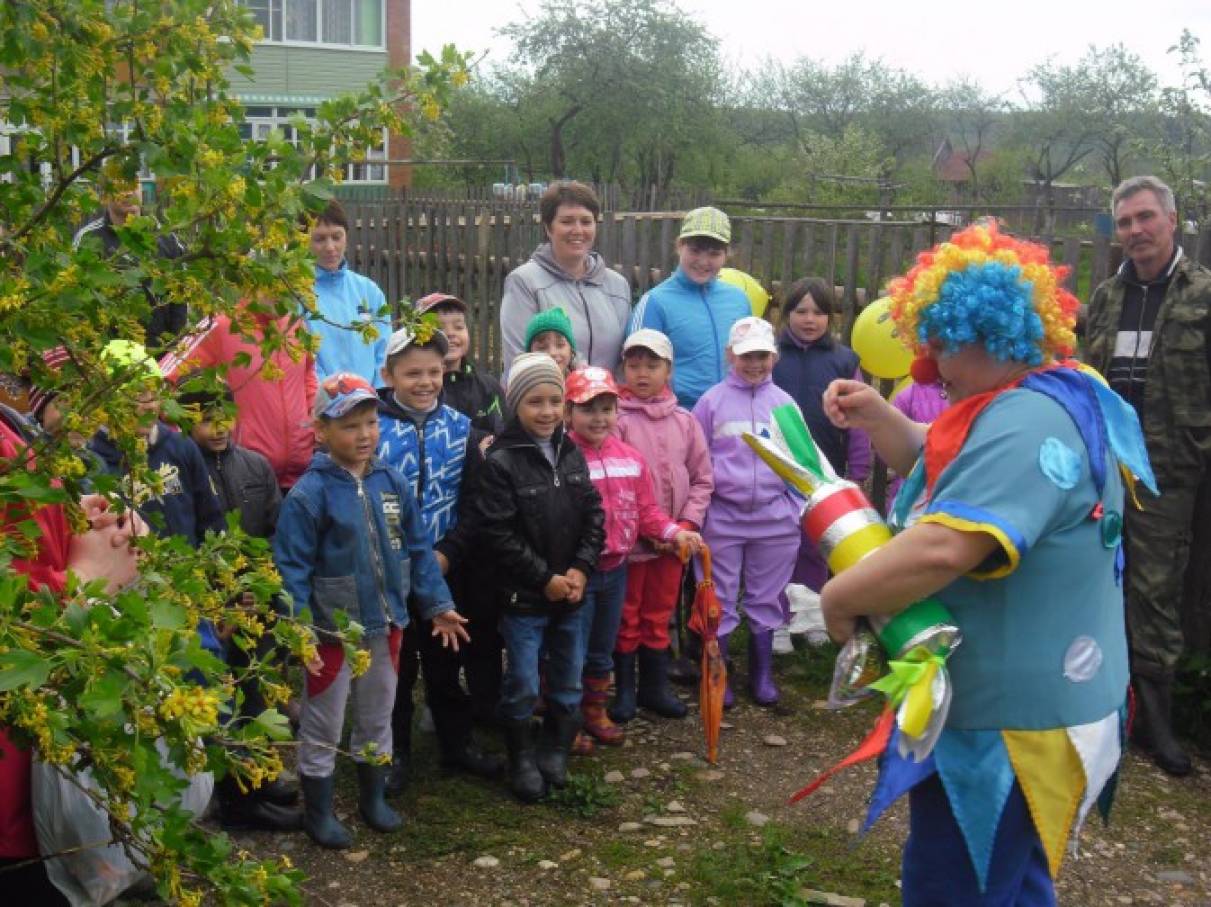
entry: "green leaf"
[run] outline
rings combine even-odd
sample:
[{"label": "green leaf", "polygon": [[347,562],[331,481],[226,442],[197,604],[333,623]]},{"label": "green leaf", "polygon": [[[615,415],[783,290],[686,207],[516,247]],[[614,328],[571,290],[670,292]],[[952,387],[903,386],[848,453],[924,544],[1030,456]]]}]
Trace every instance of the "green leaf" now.
[{"label": "green leaf", "polygon": [[16,649],[0,655],[0,692],[6,692],[28,686],[37,687],[43,685],[49,676],[51,665],[49,661],[32,652],[22,649]]},{"label": "green leaf", "polygon": [[267,709],[258,715],[252,724],[272,740],[288,740],[293,737],[288,718],[275,709]]},{"label": "green leaf", "polygon": [[80,706],[90,712],[95,719],[103,719],[118,714],[122,709],[122,697],[126,690],[128,683],[125,675],[114,672],[105,675],[82,694],[79,700]]},{"label": "green leaf", "polygon": [[160,600],[151,604],[150,613],[152,626],[158,629],[169,630],[178,630],[186,626],[186,613],[184,608],[174,602],[166,600]]}]

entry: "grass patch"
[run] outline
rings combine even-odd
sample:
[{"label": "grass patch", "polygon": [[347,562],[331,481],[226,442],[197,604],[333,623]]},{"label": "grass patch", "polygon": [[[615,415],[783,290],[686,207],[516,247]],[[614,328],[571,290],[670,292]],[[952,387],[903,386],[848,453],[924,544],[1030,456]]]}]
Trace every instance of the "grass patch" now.
[{"label": "grass patch", "polygon": [[619,800],[619,793],[614,786],[604,781],[601,773],[581,773],[569,774],[566,785],[562,790],[552,791],[547,801],[561,811],[570,813],[585,819],[592,818],[600,813],[616,806]]}]

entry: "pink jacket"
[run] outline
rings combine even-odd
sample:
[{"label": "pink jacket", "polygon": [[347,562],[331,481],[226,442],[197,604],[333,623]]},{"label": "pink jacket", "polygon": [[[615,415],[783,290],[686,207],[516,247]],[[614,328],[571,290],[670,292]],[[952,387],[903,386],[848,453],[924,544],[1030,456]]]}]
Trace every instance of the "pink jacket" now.
[{"label": "pink jacket", "polygon": [[[680,522],[695,529],[701,528],[714,488],[713,474],[709,450],[700,425],[688,411],[678,406],[676,398],[670,388],[655,398],[641,400],[624,388],[619,403],[620,412],[617,431],[622,439],[639,451],[649,465],[657,500],[662,509]],[[631,561],[648,560],[656,555],[651,547],[641,542],[632,553]]]},{"label": "pink jacket", "polygon": [[605,513],[606,541],[596,568],[600,571],[615,569],[623,563],[641,535],[663,541],[670,541],[681,528],[659,507],[654,492],[650,473],[642,455],[634,448],[614,436],[608,436],[599,448],[593,448],[574,432],[568,432],[569,436],[581,450],[588,464],[590,477],[602,500]]},{"label": "pink jacket", "polygon": [[[317,386],[314,358],[309,353],[292,362],[288,348],[272,351],[270,360],[281,372],[281,378],[267,380],[259,374],[264,360],[258,343],[240,336],[227,315],[221,315],[208,323],[204,322],[183,347],[165,356],[161,366],[165,375],[172,381],[194,369],[228,364],[227,380],[233,394],[238,412],[233,438],[236,443],[262,454],[269,460],[280,486],[290,488],[308,467],[315,445],[312,412]],[[277,328],[293,340],[302,329],[300,322],[284,316],[277,321]],[[237,364],[235,358],[241,352],[249,357],[248,364]]]}]

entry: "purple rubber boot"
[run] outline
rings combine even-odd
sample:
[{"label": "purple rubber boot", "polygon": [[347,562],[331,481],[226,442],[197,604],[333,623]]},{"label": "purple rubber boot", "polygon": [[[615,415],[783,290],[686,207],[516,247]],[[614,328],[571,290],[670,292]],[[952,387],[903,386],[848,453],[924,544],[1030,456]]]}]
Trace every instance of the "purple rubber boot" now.
[{"label": "purple rubber boot", "polygon": [[750,626],[750,635],[748,651],[750,692],[755,702],[762,706],[772,706],[779,701],[779,692],[773,680],[773,661],[772,654],[773,630],[758,630]]},{"label": "purple rubber boot", "polygon": [[729,635],[720,635],[717,637],[720,653],[728,672],[728,680],[725,689],[723,704],[724,709],[728,710],[732,708],[734,704],[734,697],[731,682],[731,668],[728,659],[728,645]]}]

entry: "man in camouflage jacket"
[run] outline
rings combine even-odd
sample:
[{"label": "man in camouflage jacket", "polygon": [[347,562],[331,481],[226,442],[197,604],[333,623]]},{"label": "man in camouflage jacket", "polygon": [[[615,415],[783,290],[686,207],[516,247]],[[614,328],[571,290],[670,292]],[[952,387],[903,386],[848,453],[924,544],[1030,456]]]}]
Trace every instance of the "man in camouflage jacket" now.
[{"label": "man in camouflage jacket", "polygon": [[1172,679],[1183,645],[1180,610],[1197,498],[1211,458],[1211,355],[1208,348],[1211,272],[1186,257],[1174,238],[1177,218],[1172,191],[1156,178],[1147,176],[1128,179],[1115,190],[1112,203],[1117,233],[1126,257],[1117,274],[1096,288],[1086,314],[1086,358],[1138,412],[1161,494],[1158,498],[1137,486],[1138,506],[1128,503],[1125,519],[1127,613],[1134,683],[1139,707],[1136,738],[1166,772],[1180,776],[1192,770],[1190,761],[1173,736],[1170,717]]}]

